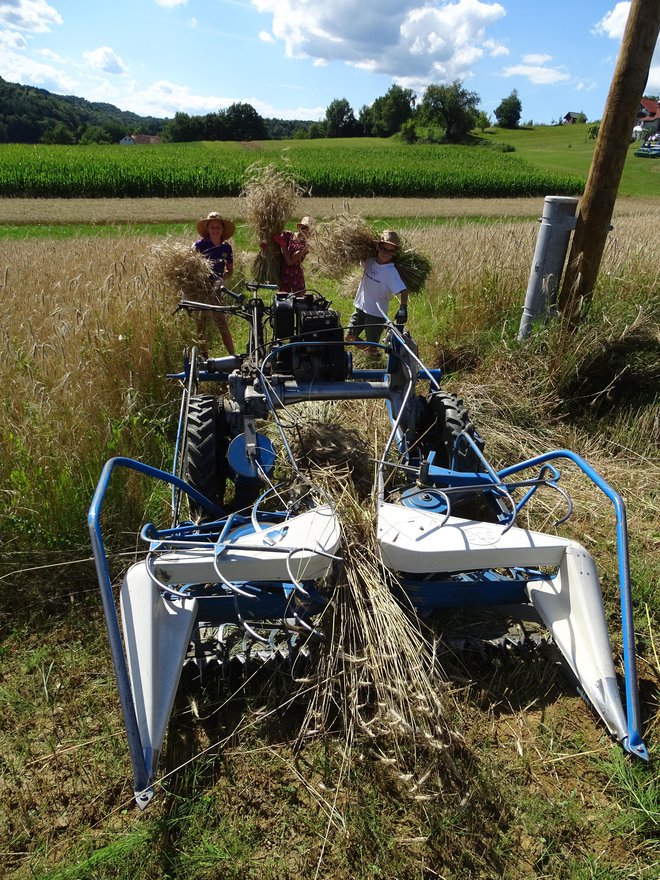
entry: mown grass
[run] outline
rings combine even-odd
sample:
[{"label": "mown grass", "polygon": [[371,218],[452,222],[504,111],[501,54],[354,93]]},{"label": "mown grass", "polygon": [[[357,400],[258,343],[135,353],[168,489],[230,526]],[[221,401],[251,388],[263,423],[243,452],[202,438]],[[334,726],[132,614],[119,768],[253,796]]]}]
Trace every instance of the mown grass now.
[{"label": "mown grass", "polygon": [[[460,727],[471,761],[463,765],[463,796],[414,801],[386,770],[372,744],[360,743],[346,776],[345,742],[331,735],[312,740],[299,752],[291,744],[303,707],[276,710],[280,694],[269,678],[254,681],[247,693],[219,682],[186,683],[177,701],[156,801],[143,816],[133,809],[129,763],[85,529],[85,515],[103,461],[116,452],[168,466],[178,397],[164,375],[179,368],[181,350],[193,333],[187,318],[171,315],[176,296],[162,284],[150,261],[153,236],[73,237],[0,241],[0,282],[4,301],[0,374],[5,392],[0,418],[2,647],[0,690],[0,854],[6,876],[16,878],[129,878],[138,870],[144,878],[406,878],[654,878],[660,858],[657,767],[634,764],[622,755],[552,663],[539,655],[445,658],[458,689]],[[553,447],[570,447],[586,456],[623,495],[628,507],[643,716],[652,757],[657,761],[660,721],[658,510],[659,403],[650,376],[659,356],[650,341],[636,361],[642,342],[658,338],[658,239],[647,219],[622,216],[608,242],[591,316],[569,337],[557,323],[538,327],[527,344],[515,342],[537,231],[536,221],[484,225],[412,223],[405,236],[434,260],[426,293],[411,300],[409,322],[427,364],[447,368],[446,387],[462,393],[495,461],[503,463]],[[599,563],[617,658],[616,572],[611,508],[568,469],[563,477],[577,508],[565,531],[585,544]],[[164,507],[137,478],[114,489],[104,515],[117,573],[134,555],[137,527]],[[351,292],[312,276],[346,320],[351,309]],[[551,505],[539,515],[550,523],[557,512]]]},{"label": "mown grass", "polygon": [[[478,134],[481,141],[491,144],[507,143],[514,147],[516,154],[540,168],[587,177],[596,143],[589,135],[591,124],[544,126],[506,130],[495,127]],[[633,156],[634,150],[640,146],[638,141],[630,143],[618,191],[620,195],[644,197],[649,196],[660,196],[660,164]]]}]

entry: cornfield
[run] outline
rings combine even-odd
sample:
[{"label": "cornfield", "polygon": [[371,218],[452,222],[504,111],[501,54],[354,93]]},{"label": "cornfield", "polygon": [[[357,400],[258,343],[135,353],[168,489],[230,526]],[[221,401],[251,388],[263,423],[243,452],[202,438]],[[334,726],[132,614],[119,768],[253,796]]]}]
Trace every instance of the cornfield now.
[{"label": "cornfield", "polygon": [[[421,145],[413,147],[377,139],[360,139],[356,141],[324,141],[323,151],[312,141],[288,142],[285,151],[278,142],[259,143],[260,160],[273,163],[303,182],[313,196],[472,197],[532,196],[553,193],[575,194],[581,192],[585,182],[577,176],[539,170],[518,156],[493,150],[456,146]],[[42,198],[181,197],[219,197],[238,196],[242,188],[246,169],[254,162],[254,149],[246,149],[239,143],[204,142],[188,144],[165,144],[146,147],[89,146],[4,145],[0,155],[0,196]]]}]

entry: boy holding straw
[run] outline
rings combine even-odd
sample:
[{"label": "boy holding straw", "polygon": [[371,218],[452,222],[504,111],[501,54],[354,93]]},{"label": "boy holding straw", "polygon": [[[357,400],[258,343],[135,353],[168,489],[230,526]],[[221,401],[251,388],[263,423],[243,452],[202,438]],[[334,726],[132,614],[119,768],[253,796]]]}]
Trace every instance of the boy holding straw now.
[{"label": "boy holding straw", "polygon": [[396,324],[403,325],[407,320],[408,291],[393,261],[395,255],[400,246],[400,238],[395,230],[384,230],[376,245],[376,256],[361,262],[363,271],[354,302],[355,310],[350,318],[345,341],[352,342],[358,341],[364,330],[367,342],[377,343],[380,339],[387,317],[388,306],[392,296],[400,296],[400,305],[395,318]]}]

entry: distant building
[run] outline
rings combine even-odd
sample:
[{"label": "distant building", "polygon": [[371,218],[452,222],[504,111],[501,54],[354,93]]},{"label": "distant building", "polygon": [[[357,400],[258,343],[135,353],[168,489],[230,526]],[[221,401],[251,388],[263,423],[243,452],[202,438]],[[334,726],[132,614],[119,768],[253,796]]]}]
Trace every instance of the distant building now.
[{"label": "distant building", "polygon": [[119,142],[120,145],[149,145],[162,143],[160,136],[156,136],[141,134],[133,134],[131,135],[125,135]]},{"label": "distant building", "polygon": [[640,125],[643,130],[643,140],[658,132],[660,128],[660,101],[642,98],[638,109],[636,127]]},{"label": "distant building", "polygon": [[581,112],[568,112],[563,118],[562,122],[565,124],[570,124],[585,123],[586,119],[585,114]]}]

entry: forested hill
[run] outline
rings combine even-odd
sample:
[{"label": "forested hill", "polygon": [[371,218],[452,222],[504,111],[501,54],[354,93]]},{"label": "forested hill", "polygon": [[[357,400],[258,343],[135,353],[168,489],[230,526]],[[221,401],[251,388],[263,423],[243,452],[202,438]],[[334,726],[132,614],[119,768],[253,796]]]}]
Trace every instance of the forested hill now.
[{"label": "forested hill", "polygon": [[91,102],[78,97],[56,95],[44,89],[8,82],[0,78],[0,143],[36,143],[44,139],[44,135],[53,130],[59,125],[65,127],[78,141],[88,129],[105,129],[108,134],[108,142],[115,142],[125,134],[136,131],[149,134],[157,134],[167,120],[154,117],[143,117],[128,111],[123,111],[111,104]]},{"label": "forested hill", "polygon": [[[44,143],[57,144],[116,143],[126,134],[163,134],[163,129],[172,129],[172,138],[165,131],[165,139],[180,140],[220,139],[227,140],[292,138],[298,130],[306,131],[312,123],[305,120],[262,119],[250,105],[238,104],[224,111],[204,117],[191,117],[182,113],[176,114],[175,120],[139,115],[106,103],[90,102],[80,97],[57,95],[44,89],[8,82],[0,77],[0,143]],[[243,132],[247,111],[259,124],[258,135]],[[205,126],[205,121],[218,121],[222,116],[226,121],[221,135],[210,126]],[[192,126],[193,135],[177,137],[177,130]]]}]

